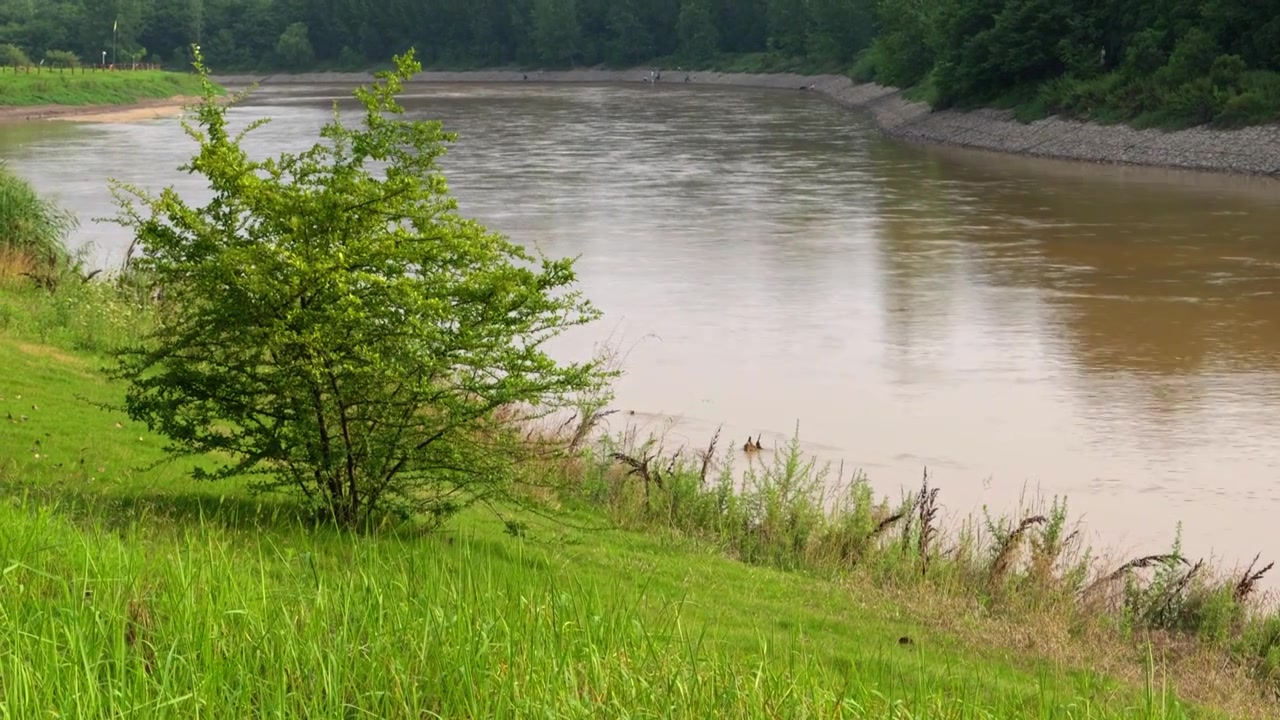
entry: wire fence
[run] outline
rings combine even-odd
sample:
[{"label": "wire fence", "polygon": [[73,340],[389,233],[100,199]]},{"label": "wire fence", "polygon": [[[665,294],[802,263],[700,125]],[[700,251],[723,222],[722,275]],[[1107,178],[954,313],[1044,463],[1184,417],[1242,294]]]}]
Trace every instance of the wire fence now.
[{"label": "wire fence", "polygon": [[120,63],[118,64],[99,64],[81,65],[72,67],[35,65],[0,65],[0,74],[61,74],[65,75],[86,74],[106,72],[153,71],[163,70],[162,65],[155,63]]}]

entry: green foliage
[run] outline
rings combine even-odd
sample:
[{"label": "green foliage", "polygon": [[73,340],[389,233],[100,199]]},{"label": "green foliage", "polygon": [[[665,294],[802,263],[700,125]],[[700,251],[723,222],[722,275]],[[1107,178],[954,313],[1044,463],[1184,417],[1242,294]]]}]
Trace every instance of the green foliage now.
[{"label": "green foliage", "polygon": [[44,56],[47,63],[52,67],[69,68],[78,68],[81,64],[81,60],[79,56],[72,52],[63,50],[47,50]]},{"label": "green foliage", "polygon": [[806,44],[806,54],[815,61],[838,67],[844,67],[853,60],[858,52],[869,45],[872,33],[871,3],[863,0],[812,0],[809,6],[812,20],[807,31]]},{"label": "green foliage", "polygon": [[922,81],[934,66],[936,54],[926,40],[930,32],[931,22],[930,13],[932,9],[925,0],[916,0],[900,3],[893,0],[877,0],[876,15],[880,31],[864,61],[863,77],[891,86],[910,87]]},{"label": "green foliage", "polygon": [[[0,556],[6,559],[6,605],[0,620],[0,660],[17,669],[0,688],[0,703],[90,720],[119,717],[119,707],[146,708],[135,715],[155,720],[184,720],[193,716],[318,718],[549,717],[779,718],[1074,718],[1144,720],[1214,717],[1162,688],[1146,699],[1138,688],[1101,676],[1106,692],[1079,686],[1068,669],[1047,661],[1004,657],[984,647],[959,644],[943,630],[926,629],[889,599],[796,574],[765,572],[699,550],[633,533],[604,531],[587,534],[540,526],[530,539],[503,537],[497,523],[470,517],[455,539],[394,534],[364,538],[308,530],[289,517],[229,500],[185,508],[180,495],[135,499],[117,492],[78,502],[12,497],[0,505]],[[896,646],[904,631],[922,639],[913,649]],[[1144,676],[1159,681],[1160,669],[1151,667]]]},{"label": "green foliage", "polygon": [[809,3],[792,0],[762,0],[767,31],[766,50],[792,57],[803,57],[807,43],[807,30],[810,24]]},{"label": "green foliage", "polygon": [[575,0],[533,0],[533,37],[538,56],[543,62],[554,65],[570,65],[581,55],[582,33],[578,18]]},{"label": "green foliage", "polygon": [[1057,53],[1057,44],[1046,41],[1061,31],[1067,20],[1063,3],[1046,0],[1006,0],[993,17],[991,3],[953,2],[941,16],[938,25],[940,35],[937,83],[940,105],[986,103],[1011,90],[1060,74],[1063,68]]},{"label": "green foliage", "polygon": [[653,57],[655,50],[654,42],[651,32],[634,7],[634,0],[621,0],[611,4],[607,16],[607,26],[610,37],[607,43],[607,59],[612,65],[623,66],[642,62]]},{"label": "green foliage", "polygon": [[683,58],[694,63],[706,62],[717,53],[719,41],[709,0],[681,0],[679,16],[677,22],[677,31],[680,43],[680,53]]},{"label": "green foliage", "polygon": [[358,71],[367,65],[368,61],[358,52],[347,46],[343,47],[337,58],[336,63],[338,67],[351,71]]},{"label": "green foliage", "polygon": [[[858,79],[909,89],[928,83],[914,94],[938,106],[1006,105],[1013,100],[1016,117],[1028,121],[1055,112],[1097,121],[1180,127],[1203,122],[1231,126],[1280,121],[1274,80],[1280,72],[1280,17],[1273,2],[1219,0],[1142,3],[1128,0],[668,0],[481,0],[469,4],[446,0],[301,0],[274,3],[255,0],[134,0],[119,7],[118,45],[121,59],[137,58],[144,48],[163,49],[172,66],[185,68],[190,59],[185,47],[198,41],[216,71],[358,69],[383,66],[393,52],[417,46],[427,66],[442,68],[680,64],[727,71],[849,72]],[[65,48],[87,58],[110,46],[113,15],[89,0],[47,0],[36,13],[17,3],[0,3],[0,27],[13,52],[42,57],[53,48]]]},{"label": "green foliage", "polygon": [[[839,69],[868,44],[873,28],[869,5],[861,0],[817,0],[811,9],[795,0],[761,0],[743,3],[697,0],[689,35],[681,36],[678,26],[682,12],[681,0],[487,0],[462,4],[449,0],[302,0],[274,3],[257,0],[134,0],[121,7],[117,38],[121,59],[139,47],[162,51],[172,67],[186,67],[190,60],[185,48],[200,43],[208,63],[219,72],[381,67],[396,50],[417,46],[425,64],[432,67],[465,68],[501,66],[637,65],[675,59],[682,52],[681,37],[695,43],[687,50],[711,58],[707,47],[735,55],[776,54],[793,64]],[[37,14],[18,4],[0,3],[0,26],[18,47],[41,56],[49,48],[66,48],[88,58],[111,46],[114,14],[88,0],[45,0]]]},{"label": "green foliage", "polygon": [[1137,78],[1153,74],[1167,63],[1167,55],[1161,48],[1162,33],[1152,28],[1148,28],[1135,34],[1124,55],[1123,69],[1129,76]]},{"label": "green foliage", "polygon": [[165,99],[181,96],[190,96],[200,93],[200,82],[192,74],[146,70],[139,70],[124,72],[73,72],[67,69],[46,69],[40,73],[0,73],[0,95],[6,105],[23,106],[48,104],[69,105],[91,105],[130,104],[146,99]]},{"label": "green foliage", "polygon": [[472,500],[503,495],[521,458],[519,420],[556,409],[575,392],[595,390],[609,377],[593,363],[558,365],[542,349],[545,342],[569,327],[588,322],[599,314],[576,290],[572,261],[539,257],[459,214],[435,163],[452,137],[435,122],[399,120],[395,94],[419,67],[411,51],[373,85],[354,92],[364,109],[362,127],[347,128],[336,115],[311,150],[262,161],[251,160],[239,145],[244,134],[230,136],[225,111],[208,80],[196,127],[185,126],[201,147],[186,169],[203,175],[214,192],[209,204],[195,208],[170,190],[155,195],[113,182],[122,211],[118,221],[132,229],[144,254],[135,266],[163,288],[167,300],[155,331],[135,346],[119,352],[115,376],[129,381],[128,413],[169,438],[175,452],[220,453],[228,460],[201,477],[261,476],[258,487],[295,489],[327,517],[350,526],[383,509],[442,520]]},{"label": "green foliage", "polygon": [[870,51],[858,62],[856,77],[907,87],[929,81],[931,102],[937,106],[1012,105],[1018,118],[1030,121],[1054,112],[1105,122],[1130,121],[1139,126],[1154,125],[1173,128],[1206,123],[1228,126],[1280,120],[1280,102],[1267,90],[1280,68],[1280,56],[1259,47],[1280,47],[1267,10],[1218,2],[1136,6],[1118,0],[1051,2],[1044,0],[915,0],[907,3],[883,2],[876,8],[880,30]]},{"label": "green foliage", "polygon": [[287,68],[294,70],[305,70],[315,62],[315,54],[308,33],[307,24],[300,22],[296,22],[289,25],[280,36],[276,46],[275,51]]},{"label": "green foliage", "polygon": [[[51,276],[37,275],[40,284],[17,280],[7,283],[16,286],[0,295],[0,331],[19,333],[40,342],[94,354],[105,354],[126,346],[152,327],[154,305],[148,301],[146,292],[140,292],[126,283],[85,280],[75,265]],[[0,286],[4,285],[4,273],[0,269]]]},{"label": "green foliage", "polygon": [[32,64],[30,59],[26,52],[21,48],[13,44],[0,44],[0,65],[15,66],[28,66]]},{"label": "green foliage", "polygon": [[10,258],[19,254],[33,266],[31,270],[57,270],[66,266],[72,257],[64,244],[67,235],[76,225],[75,215],[50,200],[41,197],[29,183],[0,162],[0,253]]}]

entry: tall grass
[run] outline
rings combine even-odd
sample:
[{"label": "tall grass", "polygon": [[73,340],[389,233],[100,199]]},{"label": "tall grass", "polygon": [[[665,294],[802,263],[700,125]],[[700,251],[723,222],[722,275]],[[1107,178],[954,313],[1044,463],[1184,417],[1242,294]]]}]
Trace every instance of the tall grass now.
[{"label": "tall grass", "polygon": [[212,519],[173,524],[160,514],[113,527],[94,522],[72,523],[58,507],[15,499],[0,506],[3,608],[0,612],[0,705],[19,716],[95,718],[310,717],[428,718],[433,717],[591,717],[1180,718],[1189,716],[1159,682],[1121,702],[1105,702],[1067,691],[1045,675],[1019,680],[997,665],[947,667],[912,648],[849,646],[834,666],[806,647],[804,632],[761,632],[737,647],[715,642],[688,603],[637,584],[607,583],[548,565],[546,553],[521,541],[476,534],[430,538],[392,534],[362,539],[276,524],[248,532],[232,530]]},{"label": "tall grass", "polygon": [[[137,290],[120,281],[87,281],[72,273],[65,273],[47,289],[41,276],[4,278],[0,272],[0,332],[8,331],[45,344],[93,354],[105,354],[134,340],[151,326],[156,306]],[[11,268],[22,268],[21,255],[18,260],[7,265]],[[0,257],[0,268],[5,261]]]},{"label": "tall grass", "polygon": [[42,198],[26,180],[14,173],[0,160],[0,273],[11,275],[64,265],[72,258],[64,243],[68,233],[76,226],[75,216],[48,199]]},{"label": "tall grass", "polygon": [[0,329],[17,332],[42,342],[94,353],[105,352],[140,336],[148,328],[155,307],[134,273],[126,269],[111,275],[108,282],[91,282],[100,275],[99,271],[84,273],[83,253],[69,251],[64,240],[77,223],[75,215],[39,195],[29,183],[0,163],[0,291]]},{"label": "tall grass", "polygon": [[658,437],[641,438],[624,431],[602,437],[561,490],[563,498],[599,508],[623,527],[679,534],[714,546],[728,556],[747,562],[918,593],[935,602],[944,597],[974,602],[988,614],[1050,622],[1077,639],[1093,638],[1107,646],[1103,653],[1149,641],[1175,648],[1188,661],[1189,680],[1211,665],[1243,667],[1280,697],[1280,612],[1256,591],[1257,583],[1274,565],[1255,562],[1245,569],[1226,573],[1183,556],[1178,533],[1169,552],[1110,564],[1081,543],[1079,529],[1069,522],[1067,498],[1032,504],[1008,516],[972,518],[951,529],[940,527],[937,516],[939,491],[925,474],[920,487],[897,502],[875,498],[865,475],[843,478],[804,456],[797,436],[775,452],[747,447],[717,453],[718,435],[702,453],[665,452]]}]

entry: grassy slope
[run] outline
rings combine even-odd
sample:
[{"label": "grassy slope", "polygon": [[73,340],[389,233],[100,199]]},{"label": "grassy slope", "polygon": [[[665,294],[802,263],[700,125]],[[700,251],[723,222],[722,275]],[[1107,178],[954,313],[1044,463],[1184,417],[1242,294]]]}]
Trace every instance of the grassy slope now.
[{"label": "grassy slope", "polygon": [[73,106],[96,105],[125,105],[149,99],[163,99],[180,96],[199,95],[199,79],[193,74],[158,71],[135,71],[72,73],[62,73],[47,70],[38,74],[0,72],[0,106],[68,105]]},{"label": "grassy slope", "polygon": [[0,595],[0,702],[7,714],[102,717],[134,710],[134,717],[431,717],[596,716],[619,717],[928,717],[932,718],[1213,717],[1217,714],[1177,704],[1157,680],[1150,689],[1059,664],[1032,652],[1011,651],[1002,639],[952,631],[902,607],[888,592],[739,564],[675,537],[608,530],[599,516],[582,511],[556,523],[525,517],[531,529],[523,538],[509,537],[493,515],[472,511],[441,535],[423,537],[409,531],[356,539],[306,530],[280,505],[256,502],[228,487],[195,485],[183,477],[184,463],[160,463],[162,442],[123,416],[92,404],[119,400],[122,391],[96,374],[101,358],[66,348],[103,341],[98,320],[76,321],[33,293],[0,289],[0,496]]}]

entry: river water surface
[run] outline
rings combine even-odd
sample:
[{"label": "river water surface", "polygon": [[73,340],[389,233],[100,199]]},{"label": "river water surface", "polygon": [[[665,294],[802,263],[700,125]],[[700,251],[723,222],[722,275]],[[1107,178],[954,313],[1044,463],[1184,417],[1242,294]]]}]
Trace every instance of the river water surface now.
[{"label": "river water surface", "polygon": [[[928,467],[948,511],[965,515],[983,503],[1011,512],[1024,491],[1067,495],[1095,540],[1126,553],[1164,550],[1181,520],[1189,550],[1235,561],[1280,553],[1274,528],[1280,503],[1280,184],[1269,181],[1063,164],[900,145],[884,138],[864,119],[808,93],[691,87],[534,85],[414,86],[406,106],[462,134],[443,164],[464,213],[553,255],[578,255],[582,286],[606,319],[558,347],[580,355],[607,338],[622,345],[626,374],[617,387],[615,430],[628,421],[702,447],[719,424],[738,447],[748,434],[762,433],[767,448],[796,429],[813,453],[865,471],[878,491],[895,497]],[[195,147],[172,119],[119,125],[51,123],[4,127],[0,156],[82,217],[75,243],[92,243],[95,264],[117,265],[129,240],[120,228],[90,221],[113,213],[106,177],[201,195],[199,182],[175,169]],[[248,143],[252,152],[302,149],[348,87],[266,89],[230,112],[236,124],[267,115],[275,118]]]}]

